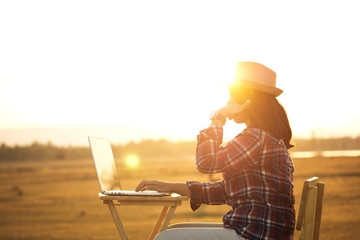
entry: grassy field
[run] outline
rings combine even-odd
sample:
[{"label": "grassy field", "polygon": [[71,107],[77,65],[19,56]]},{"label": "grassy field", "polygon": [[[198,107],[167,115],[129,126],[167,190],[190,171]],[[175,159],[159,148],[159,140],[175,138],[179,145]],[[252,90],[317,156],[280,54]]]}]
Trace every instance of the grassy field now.
[{"label": "grassy field", "polygon": [[[102,204],[97,195],[99,191],[95,170],[91,159],[72,161],[48,161],[0,162],[0,239],[14,240],[19,239],[118,239],[120,238],[107,206]],[[296,169],[295,180],[296,210],[298,210],[303,181],[307,178],[317,175],[326,184],[321,231],[320,235],[321,239],[360,239],[360,158],[340,158],[293,159]],[[135,170],[123,170],[127,173],[121,173],[123,188],[133,189],[141,179],[156,179],[174,181],[197,180],[202,181],[209,181],[209,176],[199,173],[194,169],[193,158],[154,159],[141,159],[141,167]],[[130,239],[147,239],[162,207],[121,207],[117,207],[121,214],[124,226]],[[171,223],[188,221],[203,222],[220,222],[224,212],[228,210],[229,206],[202,206],[197,212],[192,212],[187,201],[177,209]]]}]

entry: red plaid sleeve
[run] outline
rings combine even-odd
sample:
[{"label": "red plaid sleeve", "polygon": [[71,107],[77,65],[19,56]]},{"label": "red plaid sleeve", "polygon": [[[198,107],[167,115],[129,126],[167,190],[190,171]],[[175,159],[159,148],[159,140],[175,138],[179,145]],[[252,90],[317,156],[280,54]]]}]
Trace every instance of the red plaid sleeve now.
[{"label": "red plaid sleeve", "polygon": [[262,146],[261,141],[254,135],[245,131],[240,134],[226,145],[225,147],[221,146],[222,142],[223,130],[222,126],[212,126],[207,129],[201,131],[198,137],[198,141],[196,151],[196,168],[201,172],[210,174],[236,170],[240,167],[244,168],[248,166],[256,164],[255,160],[260,153]]},{"label": "red plaid sleeve", "polygon": [[214,205],[218,205],[225,204],[227,198],[226,195],[224,185],[224,181],[220,181],[209,183],[210,182],[204,183],[202,183],[194,181],[188,181],[187,184],[191,192],[191,199],[190,204],[193,211],[194,211],[199,208],[201,204]]}]

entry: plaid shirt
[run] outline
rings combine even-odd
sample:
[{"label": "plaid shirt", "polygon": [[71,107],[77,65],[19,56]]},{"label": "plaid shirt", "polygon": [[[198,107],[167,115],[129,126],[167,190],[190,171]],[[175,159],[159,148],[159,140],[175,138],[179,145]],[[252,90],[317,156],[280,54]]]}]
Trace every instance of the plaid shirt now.
[{"label": "plaid shirt", "polygon": [[210,183],[202,183],[191,181],[187,182],[191,192],[191,206],[194,211],[202,204],[216,205],[225,203],[231,206],[232,210],[226,213],[223,217],[224,228],[233,228],[241,236],[249,240],[268,239],[293,239],[295,220],[293,185],[293,175],[294,167],[284,142],[274,137],[269,133],[263,130],[254,128],[247,128],[237,136],[224,147],[222,146],[223,130],[222,126],[212,126],[199,133],[196,154],[196,167],[200,172],[209,174],[216,173],[222,173],[224,180]]}]

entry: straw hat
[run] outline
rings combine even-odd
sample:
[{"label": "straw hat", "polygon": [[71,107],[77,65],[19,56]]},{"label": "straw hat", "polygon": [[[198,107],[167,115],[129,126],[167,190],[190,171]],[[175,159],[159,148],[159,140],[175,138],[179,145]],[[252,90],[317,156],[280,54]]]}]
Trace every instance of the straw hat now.
[{"label": "straw hat", "polygon": [[234,83],[229,87],[244,87],[263,92],[268,93],[276,97],[280,95],[283,91],[276,87],[276,73],[269,68],[259,63],[253,62],[239,62],[236,67],[236,77]]}]

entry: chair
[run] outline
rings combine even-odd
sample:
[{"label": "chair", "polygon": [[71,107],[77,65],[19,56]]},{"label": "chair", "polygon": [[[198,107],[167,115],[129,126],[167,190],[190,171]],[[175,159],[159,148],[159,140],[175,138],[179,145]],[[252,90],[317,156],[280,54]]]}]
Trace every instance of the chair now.
[{"label": "chair", "polygon": [[325,184],[320,182],[318,177],[312,177],[314,178],[307,179],[304,183],[301,198],[298,216],[296,226],[296,230],[300,231],[300,240],[318,240],[319,238],[320,227],[322,210],[324,191]]}]

